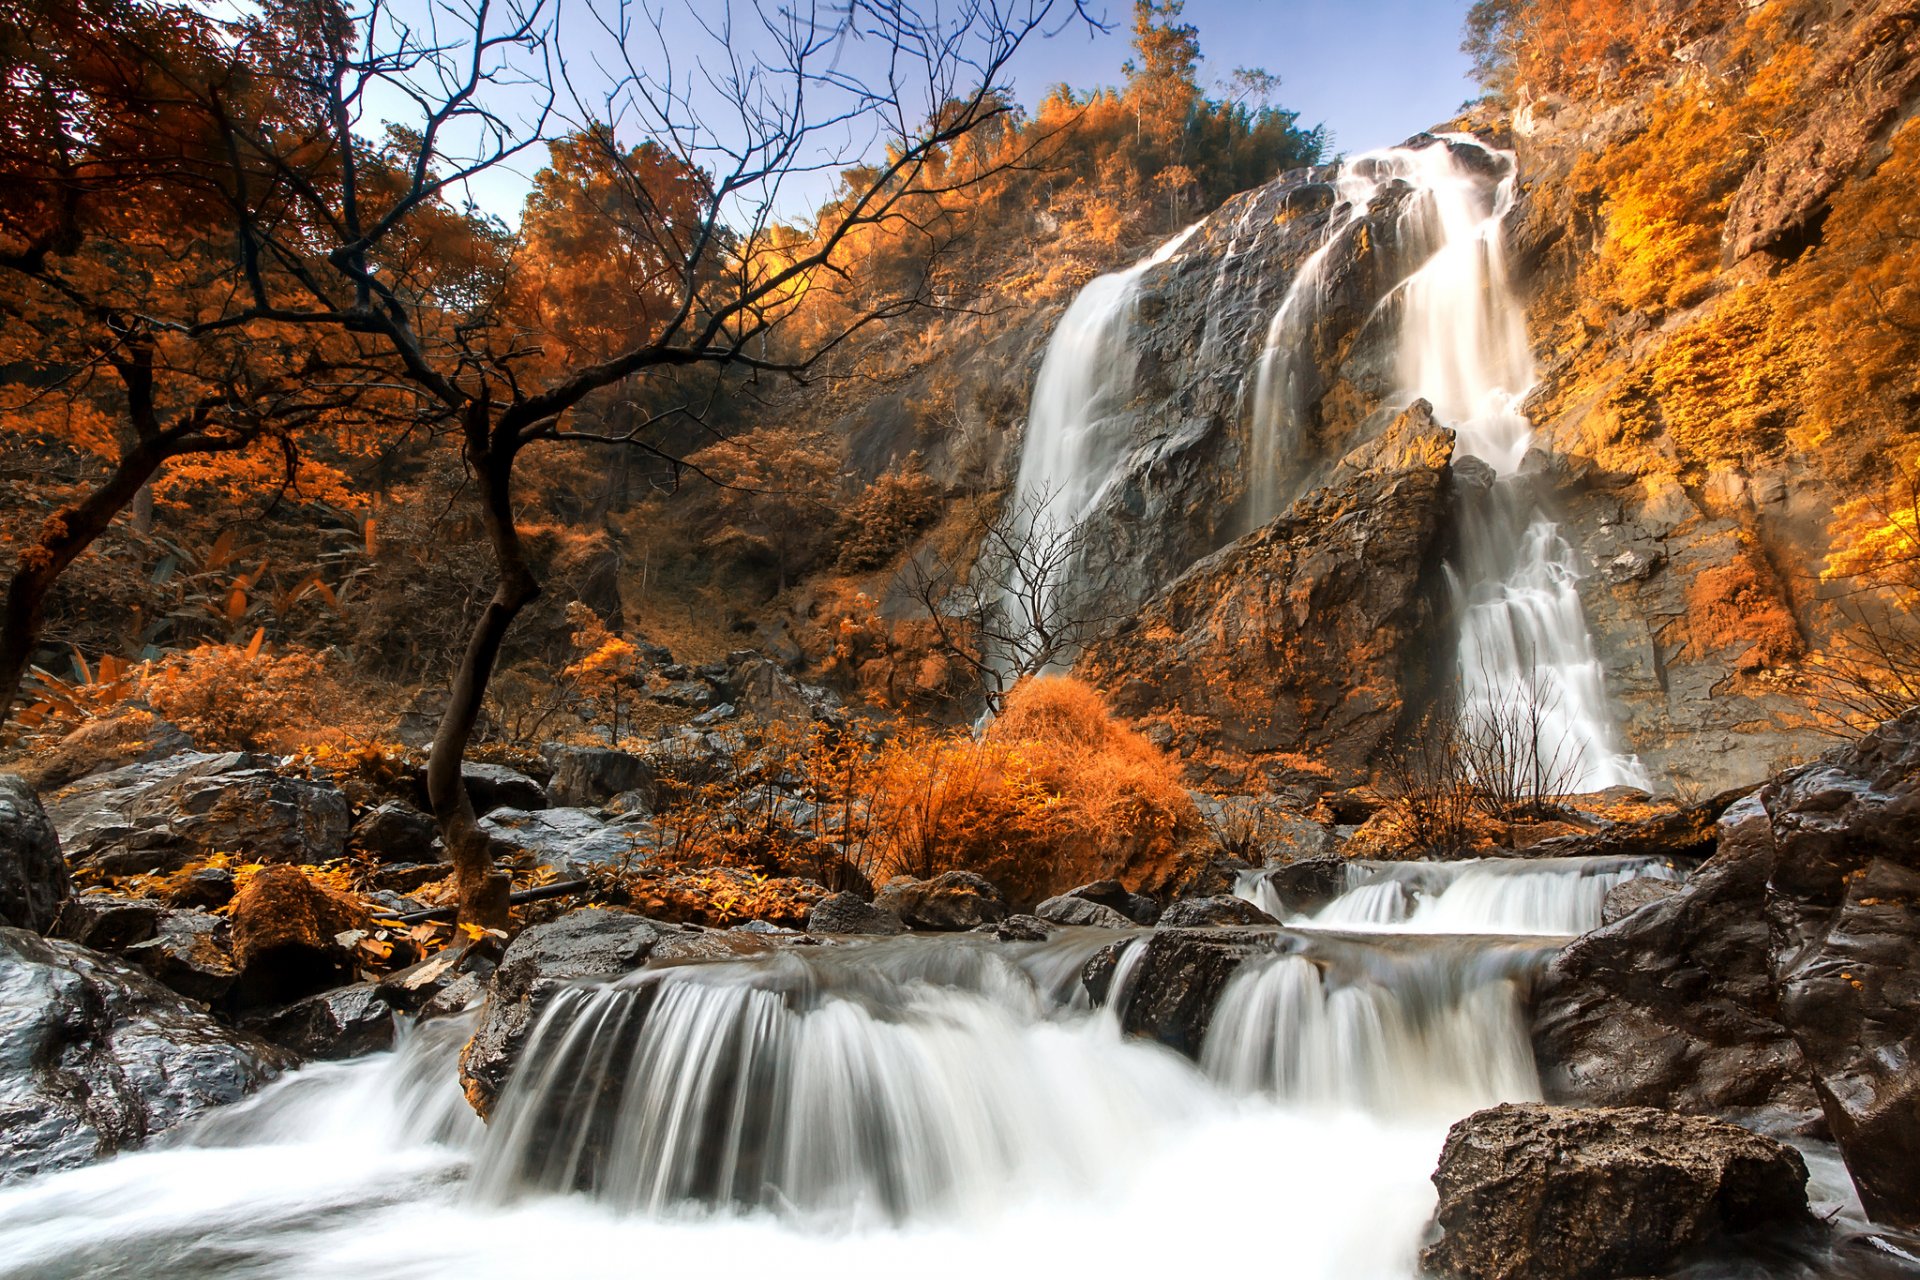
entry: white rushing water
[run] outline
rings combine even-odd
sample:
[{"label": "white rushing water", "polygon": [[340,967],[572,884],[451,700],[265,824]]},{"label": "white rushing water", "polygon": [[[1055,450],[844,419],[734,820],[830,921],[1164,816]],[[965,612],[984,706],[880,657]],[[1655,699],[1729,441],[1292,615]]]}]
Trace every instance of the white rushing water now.
[{"label": "white rushing water", "polygon": [[[1150,931],[1069,930],[1044,943],[1009,944],[978,936],[868,940],[655,971],[560,992],[539,1021],[489,1127],[473,1118],[457,1088],[457,1054],[471,1027],[457,1018],[413,1031],[396,1053],[305,1069],[152,1150],[0,1190],[0,1275],[11,1280],[298,1280],[366,1274],[397,1279],[775,1273],[785,1277],[977,1277],[986,1268],[1131,1277],[1227,1272],[1246,1264],[1251,1223],[1258,1254],[1289,1278],[1411,1280],[1434,1193],[1428,1177],[1450,1121],[1485,1104],[1538,1094],[1524,1018],[1525,992],[1559,940],[1484,936],[1500,912],[1451,938],[1317,930],[1267,930],[1273,953],[1245,963],[1218,1000],[1197,1063],[1122,1032],[1114,1010],[1089,1007],[1079,975],[1100,952],[1122,952],[1110,990],[1141,981]],[[1568,897],[1591,897],[1624,863],[1549,865]]]},{"label": "white rushing water", "polygon": [[[1098,276],[1081,288],[1052,333],[1031,395],[1018,472],[1007,509],[1018,523],[1013,531],[1015,543],[1061,545],[1098,505],[1108,488],[1121,478],[1129,444],[1126,418],[1120,416],[1133,389],[1137,358],[1129,340],[1135,301],[1143,275],[1175,257],[1201,224],[1193,224],[1164,243],[1151,255],[1125,270]],[[1079,566],[1070,559],[1045,553],[1020,559],[1010,577],[1007,610],[1013,621],[1043,621]],[[1021,572],[1041,574],[1041,581],[1021,581]]]},{"label": "white rushing water", "polygon": [[[1254,520],[1263,524],[1290,503],[1304,477],[1306,386],[1314,378],[1312,332],[1323,306],[1329,264],[1351,254],[1355,238],[1367,230],[1391,238],[1391,258],[1417,264],[1380,306],[1397,329],[1399,404],[1423,397],[1456,433],[1456,457],[1478,457],[1497,477],[1489,493],[1463,499],[1461,553],[1453,572],[1462,615],[1458,660],[1461,723],[1469,738],[1484,743],[1522,736],[1533,744],[1552,784],[1571,792],[1650,784],[1645,769],[1620,747],[1601,668],[1579,599],[1579,558],[1548,511],[1545,491],[1524,466],[1534,430],[1521,407],[1536,381],[1522,302],[1511,281],[1503,225],[1513,203],[1517,173],[1513,157],[1461,134],[1423,146],[1367,153],[1341,165],[1333,180],[1337,200],[1324,244],[1302,267],[1273,318],[1254,375],[1249,492]],[[1372,205],[1390,189],[1404,187],[1389,225],[1373,227]]]}]

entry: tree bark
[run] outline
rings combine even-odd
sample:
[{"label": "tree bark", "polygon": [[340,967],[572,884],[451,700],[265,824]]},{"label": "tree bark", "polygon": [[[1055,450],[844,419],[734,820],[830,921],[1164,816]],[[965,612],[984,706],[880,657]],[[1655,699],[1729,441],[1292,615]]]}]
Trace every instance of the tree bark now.
[{"label": "tree bark", "polygon": [[430,751],[427,773],[428,797],[454,869],[461,922],[502,929],[507,923],[510,877],[495,870],[491,848],[463,782],[462,767],[504,639],[518,613],[541,593],[529,566],[514,521],[511,496],[513,452],[494,452],[489,444],[473,445],[489,439],[486,405],[469,410],[469,456],[481,478],[483,516],[499,579],[494,593],[477,620],[449,691],[449,700]]},{"label": "tree bark", "polygon": [[4,725],[14,712],[21,685],[38,642],[46,601],[61,574],[92,544],[135,499],[160,468],[167,455],[162,449],[143,442],[124,455],[107,479],[77,504],[59,511],[46,522],[37,541],[22,551],[0,606],[0,725]]}]

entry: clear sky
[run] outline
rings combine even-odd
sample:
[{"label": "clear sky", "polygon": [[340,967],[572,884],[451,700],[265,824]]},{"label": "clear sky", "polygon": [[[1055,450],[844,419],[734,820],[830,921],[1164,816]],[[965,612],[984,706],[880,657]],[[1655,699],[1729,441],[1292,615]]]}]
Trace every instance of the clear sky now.
[{"label": "clear sky", "polygon": [[[1348,154],[1396,143],[1455,114],[1459,105],[1481,92],[1469,78],[1470,61],[1458,49],[1469,0],[1188,0],[1182,20],[1198,28],[1205,83],[1223,80],[1237,67],[1261,67],[1281,78],[1278,104],[1300,112],[1302,124],[1324,123],[1333,131],[1335,149]],[[1033,106],[1049,85],[1064,81],[1078,88],[1119,83],[1128,56],[1132,14],[1131,0],[1094,0],[1095,13],[1104,5],[1109,33],[1093,37],[1076,31],[1023,48],[1015,80],[1021,101]]]},{"label": "clear sky", "polygon": [[[1299,113],[1302,125],[1324,124],[1331,131],[1334,152],[1348,154],[1394,144],[1453,115],[1478,89],[1468,78],[1469,60],[1458,50],[1467,0],[1188,0],[1182,19],[1198,28],[1204,86],[1210,93],[1238,67],[1259,67],[1281,78],[1276,103]],[[1089,0],[1088,10],[1104,15],[1108,31],[1094,34],[1078,23],[1052,38],[1031,40],[1018,54],[1010,70],[1017,98],[1031,109],[1052,85],[1064,82],[1080,90],[1120,83],[1130,51],[1132,0]],[[546,157],[540,149],[482,176],[470,186],[471,197],[490,211],[516,223],[532,172]],[[586,14],[614,12],[614,0],[574,0],[567,41],[578,68],[606,53],[607,43]],[[722,0],[681,0],[667,12],[682,14],[669,45],[681,66],[712,56],[712,47],[684,14],[711,15]],[[787,216],[800,215],[831,187],[831,178],[825,173],[790,184],[778,205]],[[415,20],[450,0],[390,0],[392,10]],[[396,109],[404,117],[403,100],[378,101],[373,110]],[[776,8],[787,0],[759,0]]]}]

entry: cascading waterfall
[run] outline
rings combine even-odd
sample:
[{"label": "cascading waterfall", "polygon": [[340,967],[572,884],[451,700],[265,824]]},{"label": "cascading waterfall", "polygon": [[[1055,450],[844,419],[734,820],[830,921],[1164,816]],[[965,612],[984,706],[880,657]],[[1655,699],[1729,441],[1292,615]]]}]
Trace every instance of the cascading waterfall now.
[{"label": "cascading waterfall", "polygon": [[1522,304],[1509,279],[1503,225],[1515,197],[1514,157],[1457,134],[1424,146],[1369,153],[1344,164],[1334,181],[1338,198],[1326,243],[1302,268],[1273,319],[1254,376],[1249,492],[1256,520],[1270,519],[1296,494],[1312,339],[1329,262],[1391,183],[1410,187],[1391,228],[1395,256],[1419,264],[1380,305],[1398,329],[1397,380],[1405,403],[1425,397],[1440,421],[1456,430],[1456,458],[1477,457],[1491,467],[1496,478],[1486,495],[1463,504],[1461,553],[1452,570],[1463,618],[1458,658],[1461,724],[1469,739],[1483,744],[1521,739],[1527,766],[1570,792],[1650,784],[1641,763],[1619,750],[1602,674],[1578,595],[1579,559],[1548,512],[1547,493],[1524,465],[1534,430],[1521,408],[1535,381]]},{"label": "cascading waterfall", "polygon": [[[0,1276],[10,1280],[311,1280],[364,1273],[386,1277],[631,1276],[636,1270],[777,1273],[802,1280],[907,1274],[961,1279],[1016,1258],[1033,1271],[1139,1277],[1244,1266],[1246,1234],[1219,1225],[1257,1222],[1287,1275],[1312,1280],[1412,1280],[1434,1195],[1429,1176],[1449,1123],[1477,1106],[1539,1094],[1524,1018],[1527,989],[1562,939],[1487,935],[1511,917],[1492,897],[1466,896],[1455,937],[1326,927],[1341,900],[1391,879],[1448,902],[1485,868],[1400,864],[1360,869],[1344,895],[1295,927],[1254,931],[1273,951],[1245,962],[1218,999],[1196,1063],[1123,1033],[1112,1008],[1089,1008],[1078,976],[1097,953],[1119,946],[1122,969],[1139,970],[1149,931],[1072,929],[1032,944],[968,935],[846,941],[642,972],[619,982],[562,988],[545,1004],[489,1126],[478,1123],[459,1094],[456,1063],[470,1020],[433,1022],[409,1034],[397,1052],[307,1068],[150,1150],[0,1190]],[[1672,872],[1647,860],[1564,860],[1539,865],[1564,899],[1591,903],[1622,876]],[[1858,1215],[1837,1162],[1827,1161],[1815,1201]],[[1110,1003],[1130,980],[1115,973]]]},{"label": "cascading waterfall", "polygon": [[[1129,339],[1133,307],[1142,276],[1173,258],[1201,225],[1196,222],[1127,270],[1099,276],[1082,287],[1051,335],[1031,397],[1018,474],[1008,509],[1019,523],[1012,532],[1017,545],[1060,544],[1087,518],[1119,475],[1129,447],[1125,421],[1116,418],[1132,391],[1136,361]],[[1078,568],[1066,558],[1046,553],[1014,566],[1007,605],[1010,619],[1017,623],[1043,620]],[[1021,581],[1023,574],[1039,574],[1038,581]]]}]

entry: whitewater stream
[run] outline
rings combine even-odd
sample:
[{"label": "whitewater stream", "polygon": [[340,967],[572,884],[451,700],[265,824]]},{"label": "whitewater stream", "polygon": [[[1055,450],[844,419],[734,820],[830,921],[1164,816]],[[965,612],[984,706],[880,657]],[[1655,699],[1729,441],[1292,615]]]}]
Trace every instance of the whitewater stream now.
[{"label": "whitewater stream", "polygon": [[[1002,943],[974,935],[865,940],[787,949],[759,959],[669,967],[563,992],[538,1025],[490,1127],[476,1121],[459,1092],[455,1059],[470,1027],[458,1018],[413,1029],[396,1052],[306,1068],[149,1150],[0,1191],[0,1276],[233,1278],[715,1275],[976,1277],[989,1272],[1120,1276],[1210,1275],[1253,1264],[1291,1278],[1410,1278],[1435,1197],[1428,1179],[1450,1122],[1487,1103],[1538,1096],[1524,1013],[1528,985],[1573,928],[1595,920],[1606,889],[1636,874],[1673,875],[1662,864],[1614,859],[1526,864],[1358,865],[1345,892],[1310,914],[1292,910],[1257,876],[1241,889],[1286,916],[1273,956],[1245,964],[1223,992],[1197,1063],[1122,1033],[1118,1021],[1147,931],[1068,930],[1045,943]],[[1079,977],[1087,960],[1123,942],[1107,1008],[1091,1007]],[[1828,1209],[1854,1214],[1838,1165],[1815,1152],[1815,1197]],[[1764,1275],[1870,1275],[1823,1259],[1767,1256]],[[1756,1275],[1751,1257],[1688,1274]]]}]

